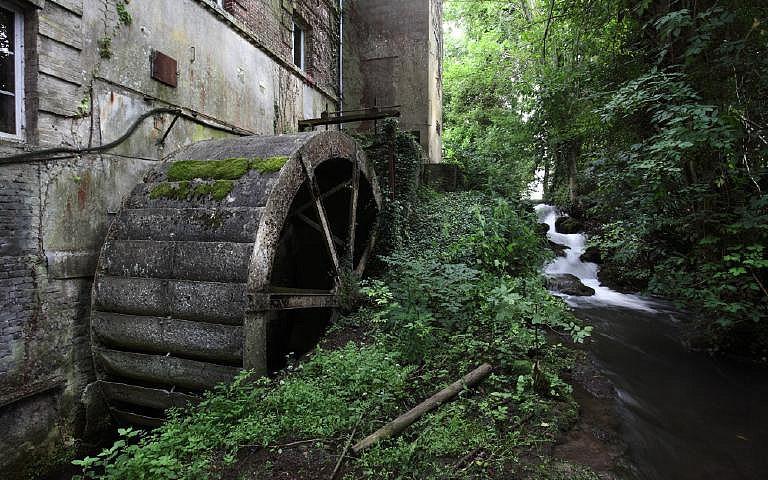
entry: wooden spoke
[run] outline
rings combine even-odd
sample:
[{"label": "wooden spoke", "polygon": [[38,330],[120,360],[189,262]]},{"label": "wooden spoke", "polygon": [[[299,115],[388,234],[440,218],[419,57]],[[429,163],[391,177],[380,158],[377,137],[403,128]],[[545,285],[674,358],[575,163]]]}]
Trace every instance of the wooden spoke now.
[{"label": "wooden spoke", "polygon": [[317,308],[335,308],[339,306],[338,297],[334,292],[326,290],[300,289],[285,288],[280,287],[278,288],[272,288],[270,295],[270,310],[277,310],[313,309]]},{"label": "wooden spoke", "polygon": [[347,264],[352,268],[354,260],[355,236],[357,225],[357,205],[358,201],[360,173],[357,156],[357,152],[355,152],[355,156],[353,160],[353,170],[351,184],[352,189],[350,195],[349,227],[348,236],[348,241],[346,255]]},{"label": "wooden spoke", "polygon": [[273,296],[287,296],[299,294],[302,295],[330,295],[334,293],[332,290],[318,289],[313,289],[299,288],[287,287],[273,286],[269,288],[268,293]]},{"label": "wooden spoke", "polygon": [[[344,181],[325,192],[321,194],[319,198],[322,200],[324,200],[334,195],[349,186],[349,181]],[[315,205],[314,200],[296,208],[292,215],[298,215]]]},{"label": "wooden spoke", "polygon": [[[318,224],[305,215],[300,213],[297,217],[304,222],[314,229],[321,233],[324,233],[321,225]],[[343,241],[335,235],[332,234],[333,241],[340,247],[344,248],[345,245]]]},{"label": "wooden spoke", "polygon": [[368,260],[372,253],[377,237],[378,225],[379,227],[378,220],[373,226],[364,250],[356,267],[355,272],[358,276],[362,276],[363,273]]},{"label": "wooden spoke", "polygon": [[335,274],[338,278],[340,271],[340,267],[339,260],[325,209],[322,203],[318,185],[314,173],[310,174],[310,170],[306,164],[304,158],[300,156],[299,158],[309,185],[309,190],[315,204],[322,229],[322,232],[326,241],[326,246],[333,265]]}]

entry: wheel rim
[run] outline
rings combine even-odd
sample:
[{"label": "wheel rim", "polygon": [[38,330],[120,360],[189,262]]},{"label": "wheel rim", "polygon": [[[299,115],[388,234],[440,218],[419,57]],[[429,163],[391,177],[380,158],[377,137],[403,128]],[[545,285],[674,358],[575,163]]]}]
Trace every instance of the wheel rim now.
[{"label": "wheel rim", "polygon": [[340,297],[342,284],[352,276],[361,276],[375,244],[377,206],[374,191],[367,179],[361,172],[359,160],[356,155],[351,159],[337,158],[326,161],[314,168],[300,156],[299,160],[304,180],[292,202],[280,239],[281,248],[274,261],[270,283],[267,288],[269,311],[263,312],[267,325],[267,371],[274,371],[283,367],[287,356],[298,356],[312,349],[330,323],[337,315],[342,302]]}]

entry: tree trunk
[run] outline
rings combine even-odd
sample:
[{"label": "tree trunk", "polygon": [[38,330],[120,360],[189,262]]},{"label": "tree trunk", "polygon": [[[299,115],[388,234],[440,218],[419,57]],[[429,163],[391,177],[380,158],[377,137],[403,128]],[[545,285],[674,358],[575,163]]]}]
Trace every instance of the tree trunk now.
[{"label": "tree trunk", "polygon": [[580,144],[578,140],[573,140],[568,143],[567,150],[567,163],[569,187],[569,196],[572,203],[576,201],[577,191],[577,164],[580,148]]}]

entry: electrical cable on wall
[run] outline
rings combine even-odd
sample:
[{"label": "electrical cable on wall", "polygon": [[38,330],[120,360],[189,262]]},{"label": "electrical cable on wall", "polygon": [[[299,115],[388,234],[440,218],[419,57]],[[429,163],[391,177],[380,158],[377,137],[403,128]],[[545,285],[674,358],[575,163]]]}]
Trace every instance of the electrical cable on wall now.
[{"label": "electrical cable on wall", "polygon": [[103,152],[116,147],[126,141],[146,119],[154,115],[163,114],[171,114],[176,115],[158,144],[163,143],[179,118],[183,118],[210,128],[241,136],[251,135],[252,133],[242,130],[206,122],[189,113],[185,113],[182,108],[168,107],[156,107],[140,115],[122,135],[113,141],[102,145],[84,148],[58,147],[22,153],[0,158],[0,164],[28,163],[61,158],[62,157],[48,158],[55,155],[79,155]]}]

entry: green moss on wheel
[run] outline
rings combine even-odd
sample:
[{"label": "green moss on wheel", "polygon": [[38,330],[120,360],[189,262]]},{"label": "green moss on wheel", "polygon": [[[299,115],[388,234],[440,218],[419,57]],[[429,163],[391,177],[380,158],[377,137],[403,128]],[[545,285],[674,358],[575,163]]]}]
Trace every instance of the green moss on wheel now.
[{"label": "green moss on wheel", "polygon": [[234,187],[234,182],[230,180],[220,180],[208,185],[208,183],[199,185],[194,189],[194,194],[197,196],[209,195],[214,199],[220,201],[227,197],[232,191]]},{"label": "green moss on wheel", "polygon": [[183,200],[188,198],[190,194],[190,183],[187,181],[186,181],[175,184],[167,182],[160,183],[151,190],[150,195],[150,199],[157,199],[161,198],[177,200]]},{"label": "green moss on wheel", "polygon": [[255,170],[262,174],[269,173],[273,173],[279,171],[287,162],[289,158],[285,156],[278,156],[262,159],[253,159],[251,163],[251,169]]},{"label": "green moss on wheel", "polygon": [[245,158],[230,158],[232,159],[210,161],[188,160],[177,161],[172,163],[167,172],[167,177],[169,181],[179,181],[199,179],[218,180],[235,180],[240,178],[247,173],[250,169],[251,162]]},{"label": "green moss on wheel", "polygon": [[196,160],[184,160],[173,162],[167,172],[167,180],[172,181],[187,181],[196,179],[211,180],[237,180],[253,169],[262,174],[278,172],[287,162],[289,157],[281,156],[276,157],[247,159],[243,158],[233,158],[229,159],[204,161]]},{"label": "green moss on wheel", "polygon": [[212,183],[203,183],[192,186],[189,181],[184,181],[177,184],[166,182],[160,183],[151,190],[149,195],[151,199],[188,200],[194,197],[200,197],[208,195],[215,200],[220,201],[226,198],[232,191],[234,187],[234,182],[230,180],[218,180]]}]

